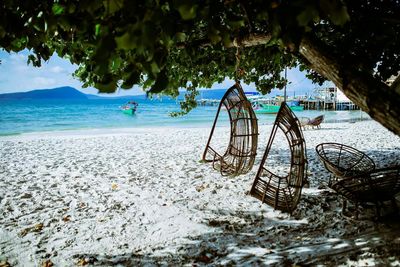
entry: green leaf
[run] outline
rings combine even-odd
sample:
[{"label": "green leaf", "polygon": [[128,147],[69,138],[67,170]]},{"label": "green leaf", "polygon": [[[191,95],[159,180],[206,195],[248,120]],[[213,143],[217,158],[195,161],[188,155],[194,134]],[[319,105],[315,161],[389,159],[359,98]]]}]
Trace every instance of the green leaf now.
[{"label": "green leaf", "polygon": [[116,83],[115,82],[111,82],[107,84],[97,83],[95,84],[95,88],[97,88],[98,89],[100,93],[112,93],[116,91],[117,87]]},{"label": "green leaf", "polygon": [[213,44],[215,44],[221,41],[222,39],[223,38],[219,35],[220,31],[212,27],[208,32],[208,37]]},{"label": "green leaf", "polygon": [[178,32],[175,34],[175,38],[177,42],[184,42],[186,39],[186,34],[182,32]]},{"label": "green leaf", "polygon": [[5,29],[1,26],[0,27],[0,38],[5,38],[3,37],[7,34],[6,33]]},{"label": "green leaf", "polygon": [[334,24],[338,25],[342,25],[351,19],[347,11],[347,8],[340,2],[336,0],[337,1],[327,0],[321,0],[320,2],[320,6],[321,8],[331,20]]},{"label": "green leaf", "polygon": [[339,25],[343,25],[350,20],[350,17],[345,6],[342,6],[341,8],[331,14],[331,19],[334,24]]},{"label": "green leaf", "polygon": [[237,20],[231,20],[227,23],[232,27],[232,29],[236,30],[234,29],[238,29],[245,26],[245,22],[244,19],[239,19]]},{"label": "green leaf", "polygon": [[56,15],[60,15],[64,13],[65,9],[64,7],[57,3],[54,3],[52,7],[53,14]]},{"label": "green leaf", "polygon": [[197,5],[193,5],[189,3],[186,3],[179,5],[177,8],[183,20],[190,20],[195,18],[196,17]]},{"label": "green leaf", "polygon": [[103,0],[103,4],[106,9],[106,12],[109,14],[113,14],[123,8],[123,0],[105,0],[104,2]]},{"label": "green leaf", "polygon": [[98,90],[102,93],[111,93],[116,91],[117,87],[117,83],[113,77],[111,76],[113,75],[107,74],[109,75],[103,75],[101,81],[95,83],[95,88],[100,89]]},{"label": "green leaf", "polygon": [[96,24],[95,29],[95,35],[97,36],[101,35],[100,34],[101,25],[100,24]]},{"label": "green leaf", "polygon": [[123,49],[128,50],[137,48],[137,37],[133,34],[131,34],[128,30],[126,33],[121,36],[117,37],[115,37],[115,39],[117,46],[118,49]]},{"label": "green leaf", "polygon": [[229,34],[230,33],[224,32],[222,35],[222,42],[225,47],[230,47],[232,44],[232,40]]},{"label": "green leaf", "polygon": [[152,61],[150,65],[151,67],[151,71],[154,75],[158,75],[156,74],[160,73],[160,69],[157,63],[153,61],[153,63]]},{"label": "green leaf", "polygon": [[133,87],[134,85],[139,83],[140,81],[140,72],[136,71],[132,71],[127,79],[122,83],[121,88],[125,89],[129,89]]},{"label": "green leaf", "polygon": [[161,92],[166,89],[169,83],[169,80],[165,69],[163,69],[158,75],[154,84],[151,88],[149,92],[149,93],[156,94]]},{"label": "green leaf", "polygon": [[307,6],[296,18],[300,26],[305,26],[311,21],[315,20],[319,15],[318,10],[313,6]]}]

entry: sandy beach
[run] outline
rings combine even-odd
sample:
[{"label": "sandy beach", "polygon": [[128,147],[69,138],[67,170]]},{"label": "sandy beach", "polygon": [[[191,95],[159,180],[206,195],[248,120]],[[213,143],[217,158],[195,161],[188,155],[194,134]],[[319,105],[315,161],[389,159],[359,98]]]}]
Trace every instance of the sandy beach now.
[{"label": "sandy beach", "polygon": [[[250,189],[266,145],[272,125],[261,125],[257,157],[255,165],[250,173],[236,177],[223,177],[209,165],[200,161],[211,128],[166,128],[75,131],[0,137],[0,266],[52,266],[73,266],[80,265],[109,266],[119,264],[123,266],[152,265],[253,265],[300,266],[310,264],[364,266],[400,266],[400,216],[393,216],[391,204],[383,211],[383,219],[374,221],[375,208],[362,207],[359,220],[342,215],[342,198],[327,187],[328,174],[316,156],[315,145],[325,142],[340,142],[354,147],[367,153],[380,168],[400,163],[400,138],[373,121],[354,123],[324,123],[321,130],[304,130],[309,162],[310,187],[303,190],[301,200],[295,212],[291,215],[277,211],[247,194]],[[274,147],[277,158],[269,168],[277,170],[282,167],[278,160],[284,160],[288,152],[285,142],[277,142]],[[216,140],[216,146],[222,147],[227,143],[229,128],[219,128],[220,136]]]}]

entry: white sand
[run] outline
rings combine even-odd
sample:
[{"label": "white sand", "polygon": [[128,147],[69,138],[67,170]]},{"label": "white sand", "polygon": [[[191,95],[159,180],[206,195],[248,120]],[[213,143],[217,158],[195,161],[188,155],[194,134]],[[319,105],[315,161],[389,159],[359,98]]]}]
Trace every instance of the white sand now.
[{"label": "white sand", "polygon": [[[304,132],[307,144],[311,187],[304,190],[298,207],[292,216],[277,211],[246,194],[250,189],[272,126],[262,126],[257,161],[252,171],[248,174],[233,178],[223,177],[208,164],[199,163],[209,134],[209,128],[169,128],[63,132],[6,137],[0,138],[0,264],[7,262],[12,266],[38,266],[47,260],[58,266],[69,266],[91,264],[99,266],[168,264],[173,265],[233,265],[264,264],[289,265],[293,263],[335,265],[400,265],[400,230],[398,217],[377,222],[373,221],[374,209],[363,208],[360,221],[341,215],[341,199],[326,186],[328,175],[315,155],[315,147],[318,143],[334,141],[353,146],[369,154],[380,167],[400,163],[400,139],[373,121],[353,123],[323,124],[322,130],[308,130]],[[274,152],[277,157],[271,165],[277,170],[282,167],[278,160],[284,161],[288,151],[285,142],[277,142]],[[223,135],[215,146],[226,144],[228,128],[219,128]],[[383,212],[389,214],[392,208],[389,204]]]}]

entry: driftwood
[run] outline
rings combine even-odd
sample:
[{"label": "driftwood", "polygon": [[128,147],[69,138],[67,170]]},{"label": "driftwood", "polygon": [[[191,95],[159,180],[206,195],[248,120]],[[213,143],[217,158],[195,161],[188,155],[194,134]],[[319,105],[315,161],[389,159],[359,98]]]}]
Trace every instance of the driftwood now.
[{"label": "driftwood", "polygon": [[[306,183],[307,177],[307,166],[306,145],[298,119],[285,102],[283,102],[278,113],[264,154],[258,171],[251,189],[250,194],[276,209],[291,213],[296,207],[300,199],[302,187]],[[268,170],[265,164],[276,134],[279,128],[285,135],[289,144],[289,148],[291,152],[291,163],[289,173],[285,176],[279,176]]]},{"label": "driftwood", "polygon": [[[257,119],[250,102],[247,99],[239,83],[237,83],[227,91],[221,100],[203,156],[203,161],[213,163],[213,168],[219,170],[223,176],[229,176],[227,175],[235,176],[247,173],[252,169],[256,155],[258,136],[258,128]],[[222,107],[224,106],[229,115],[230,123],[231,127],[229,144],[224,153],[219,153],[210,146],[214,132]]]}]

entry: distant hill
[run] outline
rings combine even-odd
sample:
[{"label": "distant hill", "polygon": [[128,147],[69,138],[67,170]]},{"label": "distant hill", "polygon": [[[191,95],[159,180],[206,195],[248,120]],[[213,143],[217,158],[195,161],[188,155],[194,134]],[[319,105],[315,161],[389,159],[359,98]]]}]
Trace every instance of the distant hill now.
[{"label": "distant hill", "polygon": [[81,92],[74,88],[70,87],[58,87],[60,88],[48,89],[39,89],[31,91],[25,92],[12,93],[0,94],[0,99],[88,99],[87,95]]},{"label": "distant hill", "polygon": [[[76,89],[72,87],[66,86],[67,87],[62,87],[50,89],[37,89],[32,91],[24,92],[12,93],[0,94],[0,99],[105,99],[103,100],[112,99],[143,100],[147,100],[146,95],[122,96],[112,96],[108,97],[99,95],[85,94]],[[227,89],[207,89],[203,90],[200,90],[197,99],[221,99],[226,92]],[[166,101],[176,101],[170,97],[164,96],[159,98],[155,98],[155,100]],[[177,100],[183,100],[184,98],[185,92],[180,92]]]},{"label": "distant hill", "polygon": [[146,95],[128,96],[118,96],[108,97],[96,95],[89,94],[85,94],[72,87],[66,86],[62,87],[50,89],[38,89],[26,92],[8,93],[0,94],[0,99],[105,99],[103,100],[112,99],[135,99],[137,100],[146,99]]}]

